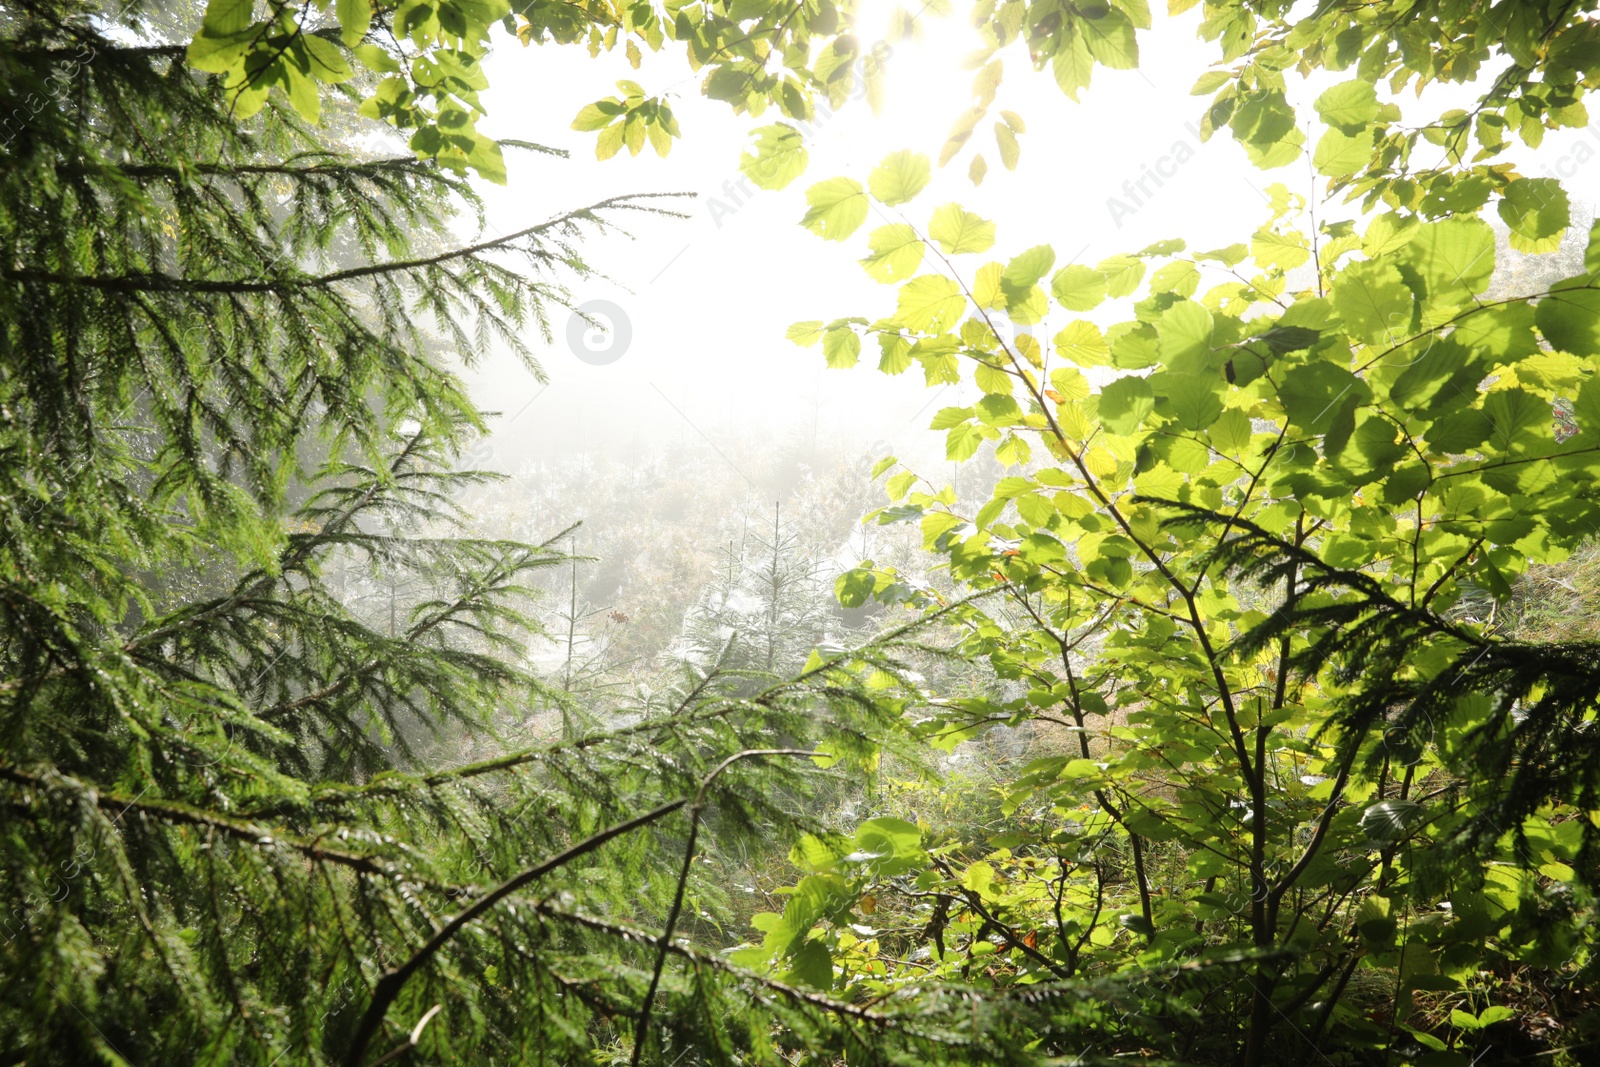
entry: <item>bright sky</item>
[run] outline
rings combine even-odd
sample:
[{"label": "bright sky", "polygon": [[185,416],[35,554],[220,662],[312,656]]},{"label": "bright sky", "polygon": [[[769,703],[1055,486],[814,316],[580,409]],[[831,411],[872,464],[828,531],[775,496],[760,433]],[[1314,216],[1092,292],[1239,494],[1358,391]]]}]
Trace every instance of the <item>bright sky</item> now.
[{"label": "bright sky", "polygon": [[[964,20],[924,17],[922,40],[895,42],[885,64],[887,90],[878,115],[859,99],[819,125],[807,173],[781,192],[738,192],[738,158],[752,128],[781,118],[734,116],[724,104],[705,100],[680,55],[647,55],[641,71],[632,71],[619,51],[592,60],[582,48],[523,48],[505,38],[490,59],[487,133],[568,149],[569,160],[512,152],[508,187],[486,189],[494,229],[507,233],[563,210],[622,193],[692,191],[687,220],[634,220],[632,237],[587,242],[589,260],[612,280],[575,286],[578,300],[608,300],[624,311],[631,337],[620,357],[603,367],[584,363],[567,346],[565,314],[555,320],[556,341],[539,349],[552,383],[544,388],[498,361],[479,383],[484,403],[505,413],[496,449],[504,461],[578,451],[620,451],[666,437],[726,439],[729,434],[775,434],[789,426],[850,427],[863,438],[920,454],[934,439],[924,428],[933,408],[960,402],[955,388],[935,399],[916,369],[894,379],[878,374],[870,344],[855,371],[826,371],[818,349],[800,349],[783,339],[791,321],[882,313],[892,307],[894,290],[875,284],[855,263],[874,218],[846,244],[825,242],[798,226],[808,184],[843,173],[861,180],[888,151],[911,147],[936,158],[951,122],[968,104],[972,73],[961,66],[975,39]],[[1055,247],[1058,265],[1141,249],[1157,239],[1182,236],[1196,250],[1245,240],[1265,219],[1263,187],[1278,180],[1303,195],[1312,192],[1310,167],[1304,161],[1267,174],[1253,169],[1226,132],[1203,145],[1190,130],[1204,104],[1188,92],[1216,50],[1195,38],[1198,8],[1141,35],[1141,70],[1095,70],[1093,85],[1076,105],[1012,51],[991,119],[1007,107],[1027,119],[1019,169],[1003,170],[986,120],[968,147],[907,210],[921,229],[935,206],[953,200],[999,223],[995,250],[961,265],[968,270],[1042,242]],[[635,79],[651,94],[671,90],[683,137],[664,160],[650,151],[600,162],[593,155],[594,136],[567,128],[580,106],[613,93],[618,78]],[[1561,172],[1576,199],[1597,199],[1599,121],[1588,130],[1551,134],[1538,154],[1517,159],[1527,175]],[[1167,172],[1192,153],[1160,187],[1148,180],[1135,213],[1114,219],[1107,202],[1159,164]],[[982,186],[974,189],[965,173],[974,145],[991,165]],[[1345,74],[1290,90],[1305,117],[1316,93]],[[859,35],[869,43],[890,9],[870,6]],[[1451,106],[1447,93],[1429,92],[1425,105]],[[1065,323],[1048,322],[1033,331],[1046,338]]]}]

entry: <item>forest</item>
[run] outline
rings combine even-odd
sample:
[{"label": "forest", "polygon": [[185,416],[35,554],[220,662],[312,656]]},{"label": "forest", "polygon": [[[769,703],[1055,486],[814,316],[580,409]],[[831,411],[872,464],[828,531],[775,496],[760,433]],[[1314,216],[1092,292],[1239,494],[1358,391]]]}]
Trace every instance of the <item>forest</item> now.
[{"label": "forest", "polygon": [[[1600,82],[1600,0],[1167,0],[604,0],[0,0],[0,1064],[906,1066],[1600,1064],[1600,247],[1586,92]],[[712,245],[694,335],[661,337],[597,299],[610,241],[748,226],[775,210],[789,235],[759,267]],[[734,403],[721,430],[693,407],[697,380],[663,389],[628,344],[704,349],[725,342],[816,368],[810,415],[780,420],[790,389],[749,373],[773,404]],[[935,136],[872,117],[936,38],[965,58],[923,72],[962,99]],[[568,430],[630,377],[658,393],[674,433]],[[1134,94],[1154,94],[1173,131],[1126,156],[1058,116],[1131,127]],[[663,168],[729,136],[698,203]],[[909,407],[850,428],[820,412],[889,396]],[[1243,216],[1205,190],[1200,154],[1254,199]],[[1036,195],[1100,170],[1109,196]],[[1182,224],[1152,244],[1134,238],[1165,203]],[[735,313],[714,303],[736,280],[761,294]],[[1090,222],[1128,244],[1085,257]],[[855,123],[872,152],[828,150]]]}]

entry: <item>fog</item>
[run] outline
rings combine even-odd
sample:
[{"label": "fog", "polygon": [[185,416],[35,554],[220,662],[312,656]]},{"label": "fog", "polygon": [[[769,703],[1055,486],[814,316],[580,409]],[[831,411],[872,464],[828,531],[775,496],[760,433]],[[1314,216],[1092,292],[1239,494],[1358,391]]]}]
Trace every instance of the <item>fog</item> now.
[{"label": "fog", "polygon": [[[958,386],[930,392],[916,369],[894,378],[877,373],[871,344],[854,370],[825,370],[819,349],[801,349],[783,338],[792,321],[881,314],[893,306],[893,288],[876,285],[855,263],[866,231],[891,219],[871,218],[853,242],[825,242],[798,225],[809,183],[843,173],[861,179],[889,151],[911,147],[936,158],[952,120],[970,104],[971,73],[962,63],[975,37],[958,16],[922,16],[920,39],[881,42],[889,6],[867,5],[859,35],[883,57],[884,87],[878,109],[860,97],[813,124],[808,171],[782,192],[741,187],[738,158],[752,128],[782,119],[774,112],[755,119],[703,98],[677,55],[647,55],[636,72],[618,51],[592,60],[582,48],[524,47],[504,34],[489,59],[486,132],[566,150],[570,159],[508,149],[509,182],[485,189],[492,237],[602,199],[630,193],[693,193],[695,198],[659,202],[687,218],[623,215],[617,232],[584,241],[583,255],[604,277],[572,284],[573,300],[619,322],[609,335],[553,307],[550,341],[530,336],[550,383],[542,386],[505,354],[492,354],[470,376],[476,397],[501,417],[479,459],[506,472],[562,456],[646,457],[672,445],[717,456],[755,489],[730,456],[798,438],[939,461],[943,437],[924,429],[935,408],[962,402]],[[1226,132],[1202,144],[1196,133],[1203,98],[1186,95],[1216,49],[1196,38],[1199,9],[1175,19],[1160,17],[1143,40],[1140,70],[1097,70],[1078,104],[1011,52],[995,104],[967,147],[910,206],[906,218],[922,226],[933,207],[952,199],[998,223],[996,248],[964,268],[1044,242],[1055,247],[1058,265],[1097,260],[1182,234],[1196,250],[1242,241],[1268,218],[1266,187],[1275,181],[1320,202],[1325,196],[1306,159],[1267,174],[1254,169]],[[650,94],[669,90],[683,136],[664,160],[647,147],[638,157],[594,158],[594,135],[567,128],[580,105],[613,94],[618,78],[637,80]],[[1600,126],[1551,134],[1538,154],[1509,155],[1529,174],[1561,171],[1576,199],[1594,199]],[[1016,172],[1002,168],[989,128],[1002,107],[1020,113],[1028,123]],[[1291,102],[1300,107],[1340,75],[1303,85],[1290,76]],[[1468,99],[1471,86],[1428,89],[1425,105]],[[974,151],[989,161],[988,177],[975,189],[966,175]],[[1351,206],[1319,202],[1320,218],[1354,214]],[[1048,338],[1065,323],[1048,321],[1031,332]]]}]

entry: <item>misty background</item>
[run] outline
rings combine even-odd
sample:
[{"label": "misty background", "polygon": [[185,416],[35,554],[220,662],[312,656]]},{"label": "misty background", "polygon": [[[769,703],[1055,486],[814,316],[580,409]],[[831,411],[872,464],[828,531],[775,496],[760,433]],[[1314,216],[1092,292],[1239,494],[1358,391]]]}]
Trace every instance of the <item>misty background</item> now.
[{"label": "misty background", "polygon": [[[867,230],[899,218],[870,218],[854,242],[827,243],[799,226],[809,184],[839,174],[862,179],[886,153],[908,147],[936,158],[954,119],[971,104],[970,30],[955,16],[919,15],[915,39],[885,39],[891,4],[867,3],[859,27],[864,51],[882,58],[881,93],[861,93],[811,124],[809,169],[784,191],[759,191],[737,167],[750,130],[783,117],[732,115],[668,56],[646,54],[638,71],[618,52],[591,59],[581,49],[526,47],[504,34],[489,59],[486,133],[564,150],[569,158],[508,149],[508,185],[484,188],[491,237],[618,194],[693,193],[659,203],[687,217],[634,215],[608,236],[584,241],[583,256],[604,278],[573,284],[572,300],[611,327],[605,330],[553,306],[549,339],[529,337],[549,381],[541,385],[509,354],[494,351],[465,372],[477,400],[498,417],[467,460],[508,479],[465,503],[486,531],[540,541],[581,522],[561,543],[590,559],[549,581],[551,647],[533,653],[544,662],[612,669],[690,650],[696,626],[715,616],[721,634],[807,619],[803,636],[840,641],[866,621],[832,604],[832,577],[864,557],[919,568],[915,530],[860,526],[860,515],[886,501],[870,477],[872,463],[891,454],[939,486],[959,477],[928,421],[938,408],[969,403],[960,386],[927,389],[917,368],[895,378],[878,373],[872,344],[854,370],[827,370],[819,349],[795,347],[783,335],[793,321],[887,313],[895,290],[875,284],[857,265]],[[1182,233],[1195,251],[1245,240],[1270,217],[1268,186],[1277,181],[1313,202],[1319,219],[1354,217],[1358,206],[1326,201],[1308,152],[1321,130],[1308,128],[1305,158],[1271,173],[1256,171],[1226,131],[1202,144],[1197,134],[1203,99],[1187,95],[1216,50],[1197,38],[1198,8],[1142,34],[1139,70],[1099,69],[1077,104],[1012,51],[990,116],[1009,108],[1027,121],[1018,169],[1004,170],[987,120],[904,215],[921,229],[935,206],[953,200],[997,223],[996,248],[957,266],[967,271],[1043,242],[1054,246],[1058,266],[1099,261]],[[597,161],[593,135],[568,128],[581,105],[611,95],[624,77],[670,99],[683,135],[664,160],[650,151]],[[1574,214],[1592,215],[1600,157],[1600,122],[1550,134],[1539,151],[1506,154],[1528,175],[1560,175],[1574,198]],[[773,567],[787,567],[806,590],[804,606],[753,593]],[[1478,86],[1430,86],[1423,105],[1441,108],[1467,101],[1499,71],[1486,68]],[[1290,102],[1303,109],[1338,75],[1289,84]],[[974,188],[966,169],[973,153],[985,155],[988,176]],[[994,473],[970,463],[960,475],[977,487]],[[1046,340],[1066,323],[1050,319],[1029,331]]]}]

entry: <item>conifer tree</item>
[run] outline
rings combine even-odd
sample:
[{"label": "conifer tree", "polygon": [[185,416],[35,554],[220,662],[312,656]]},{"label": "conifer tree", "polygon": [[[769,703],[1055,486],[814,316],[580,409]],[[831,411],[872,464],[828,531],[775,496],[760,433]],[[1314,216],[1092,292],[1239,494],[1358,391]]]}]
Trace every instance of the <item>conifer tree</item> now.
[{"label": "conifer tree", "polygon": [[[458,448],[484,425],[453,369],[495,343],[519,353],[537,376],[531,349],[567,273],[584,270],[575,241],[652,202],[625,197],[562,213],[537,226],[461,246],[446,227],[459,209],[482,211],[470,184],[437,160],[362,154],[309,124],[302,99],[263,94],[246,116],[236,86],[185,67],[185,50],[131,10],[23,0],[0,11],[0,98],[13,119],[0,177],[0,882],[7,907],[0,959],[0,1049],[25,1063],[379,1063],[416,1049],[434,1059],[571,1061],[610,1041],[665,1063],[691,1049],[706,1062],[777,1061],[776,1027],[823,1048],[854,1047],[896,1021],[893,1009],[870,1011],[742,969],[674,935],[695,928],[693,866],[712,804],[719,825],[788,825],[806,749],[771,752],[767,736],[812,737],[830,719],[836,752],[856,762],[905,705],[892,686],[868,697],[858,678],[897,670],[887,645],[739,696],[713,672],[680,693],[663,713],[624,715],[611,731],[529,748],[491,734],[498,712],[549,697],[525,663],[534,575],[565,560],[560,546],[474,538],[462,532],[451,494],[486,476],[454,469]],[[432,763],[443,742],[463,734],[494,742],[494,756],[465,766]],[[947,1040],[906,1024],[902,1048]]]}]

